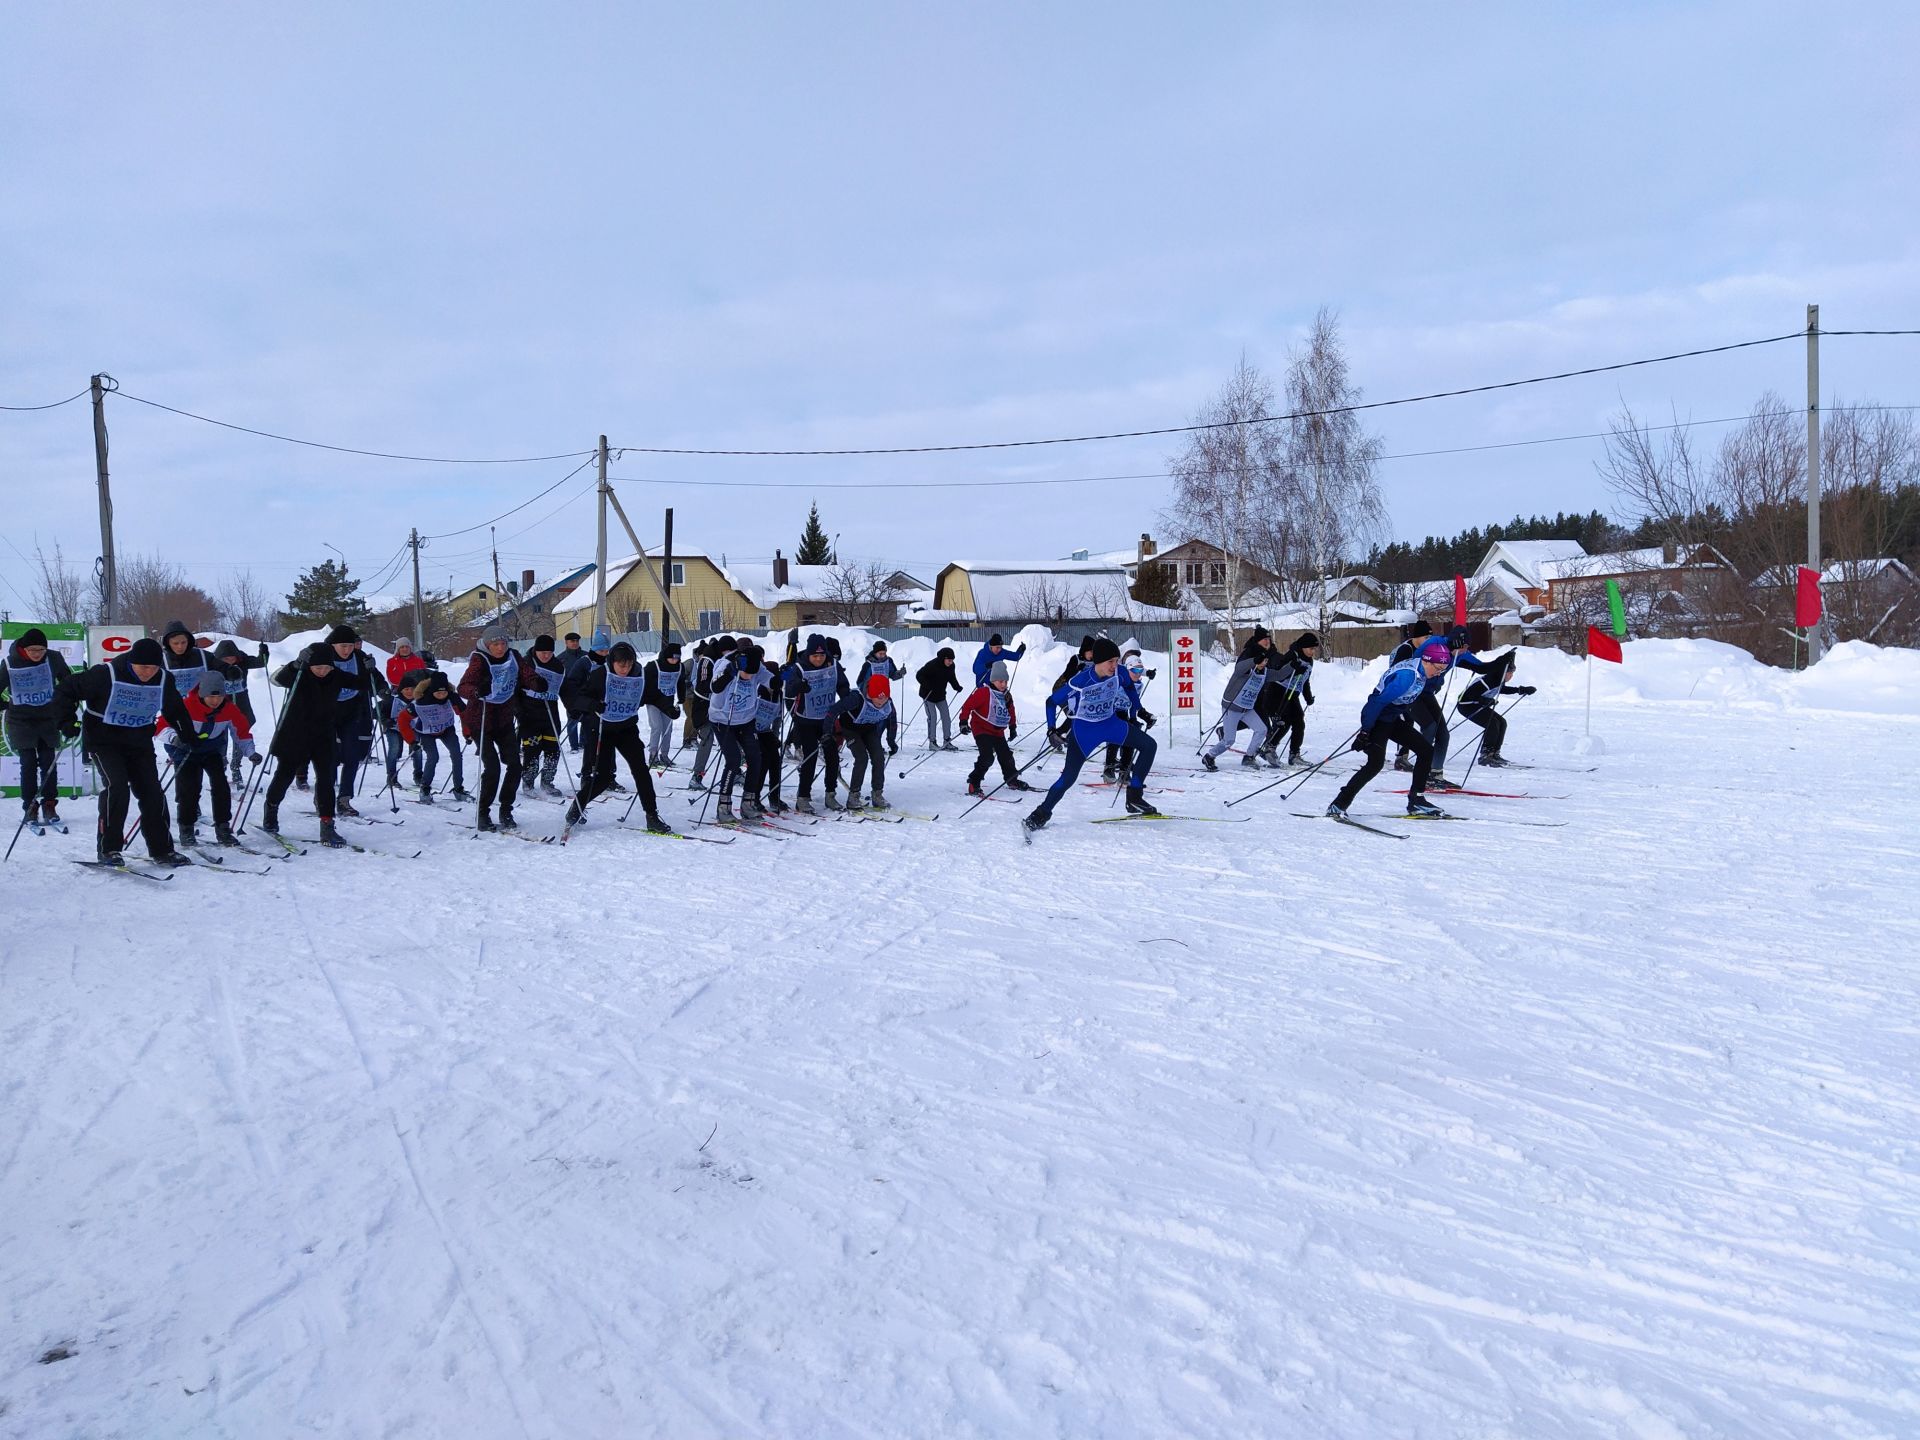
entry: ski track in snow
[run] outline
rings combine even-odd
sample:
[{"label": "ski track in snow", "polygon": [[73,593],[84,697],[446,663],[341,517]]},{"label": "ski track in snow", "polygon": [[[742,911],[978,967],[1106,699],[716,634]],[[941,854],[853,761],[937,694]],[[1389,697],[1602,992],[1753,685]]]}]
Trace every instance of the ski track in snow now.
[{"label": "ski track in snow", "polygon": [[[607,809],[564,850],[475,838],[420,806],[354,840],[428,853],[413,864],[314,851],[257,880],[188,874],[161,891],[65,865],[87,838],[24,840],[5,876],[15,915],[87,907],[78,927],[0,941],[0,1436],[24,1437],[1381,1436],[1920,1436],[1920,902],[1908,773],[1920,728],[1910,720],[1667,702],[1603,710],[1597,774],[1554,776],[1565,802],[1442,800],[1459,813],[1566,819],[1567,829],[1416,826],[1404,844],[1291,817],[1279,789],[1234,810],[1253,824],[1092,826],[1110,797],[1078,790],[1028,848],[1008,807],[956,819],[968,753],[936,757],[888,795],[939,824],[819,825],[811,838],[699,847],[624,834]],[[1568,764],[1580,709],[1542,697],[1516,716],[1510,755]],[[1177,810],[1212,815],[1254,779],[1188,776]],[[1364,687],[1329,671],[1312,730],[1326,744]],[[1391,813],[1386,775],[1354,812]],[[557,809],[523,806],[530,826],[557,828]]]}]

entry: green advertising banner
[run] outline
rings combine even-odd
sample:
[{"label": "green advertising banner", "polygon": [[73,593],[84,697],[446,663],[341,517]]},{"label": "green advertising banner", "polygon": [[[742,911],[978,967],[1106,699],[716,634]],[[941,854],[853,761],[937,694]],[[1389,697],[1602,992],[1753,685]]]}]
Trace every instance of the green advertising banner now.
[{"label": "green advertising banner", "polygon": [[[58,651],[76,673],[86,668],[87,630],[84,625],[71,625],[9,621],[0,624],[0,643],[8,647],[29,629],[38,628],[48,636],[50,650]],[[78,745],[76,741],[63,749],[58,760],[59,794],[73,798],[86,792],[88,777],[80,761]],[[5,725],[0,725],[0,796],[18,798],[21,792],[20,762],[7,738]]]}]

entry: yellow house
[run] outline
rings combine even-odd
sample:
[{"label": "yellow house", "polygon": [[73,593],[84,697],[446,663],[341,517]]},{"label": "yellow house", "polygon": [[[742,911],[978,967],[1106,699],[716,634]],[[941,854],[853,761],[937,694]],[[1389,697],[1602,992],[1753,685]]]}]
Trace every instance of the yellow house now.
[{"label": "yellow house", "polygon": [[[675,554],[670,595],[680,629],[696,636],[723,632],[776,631],[814,624],[857,623],[895,623],[898,602],[858,592],[864,582],[832,567],[796,565],[777,551],[772,560],[723,562],[707,554]],[[616,634],[656,634],[661,624],[661,557],[656,553],[643,562],[633,555],[609,564],[608,626]],[[553,606],[556,634],[563,628],[590,635],[597,592],[597,577],[591,576]]]},{"label": "yellow house", "polygon": [[498,608],[505,598],[490,585],[477,584],[452,597],[447,603],[447,613],[456,628],[468,625],[477,617],[488,613]]}]

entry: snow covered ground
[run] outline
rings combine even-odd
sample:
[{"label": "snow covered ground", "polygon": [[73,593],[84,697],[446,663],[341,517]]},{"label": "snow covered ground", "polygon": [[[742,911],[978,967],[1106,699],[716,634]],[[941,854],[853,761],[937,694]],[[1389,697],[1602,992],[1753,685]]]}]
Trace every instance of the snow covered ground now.
[{"label": "snow covered ground", "polygon": [[[1340,1436],[1898,1437],[1920,1435],[1920,827],[1913,818],[1920,656],[1849,645],[1804,677],[1764,671],[1725,647],[1642,641],[1595,679],[1599,757],[1577,759],[1585,681],[1576,661],[1528,653],[1509,756],[1558,768],[1486,776],[1487,787],[1554,798],[1452,800],[1455,811],[1565,828],[1433,823],[1396,842],[1287,814],[1325,805],[1331,781],[1225,810],[1250,779],[1190,774],[1191,735],[1167,746],[1162,808],[1250,823],[1100,825],[1111,791],[1080,790],[1030,848],[1005,803],[957,820],[964,756],[940,755],[888,789],[895,802],[942,819],[705,846],[641,838],[603,820],[564,849],[475,837],[417,805],[350,838],[421,860],[312,853],[256,878],[189,871],[163,886],[73,869],[90,837],[25,838],[6,871],[0,973],[0,1435],[26,1437]],[[1372,671],[1322,669],[1309,740],[1323,751],[1349,729]],[[1064,654],[1030,658],[1018,690],[1031,703]],[[1389,775],[1355,809],[1390,814]]]}]

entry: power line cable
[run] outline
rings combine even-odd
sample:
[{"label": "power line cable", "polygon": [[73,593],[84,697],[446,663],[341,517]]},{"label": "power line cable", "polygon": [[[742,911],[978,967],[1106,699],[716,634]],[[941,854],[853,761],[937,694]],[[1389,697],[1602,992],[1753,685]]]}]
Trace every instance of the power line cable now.
[{"label": "power line cable", "polygon": [[65,399],[41,405],[0,405],[0,411],[23,412],[42,411],[54,409],[74,402],[89,395],[91,386]]},{"label": "power line cable", "polygon": [[496,458],[458,458],[382,452],[298,438],[236,424],[170,406],[120,390],[112,392],[127,400],[222,428],[306,447],[375,458],[414,462],[459,465],[493,465],[543,463],[597,453],[593,451],[577,451],[546,455]]},{"label": "power line cable", "polygon": [[[529,506],[560,487],[594,461],[598,454],[597,450],[585,452],[589,457],[552,484],[514,507],[478,524],[453,531],[419,537],[424,540],[433,540],[451,538],[485,528]],[[572,458],[567,456],[554,458]]]}]

